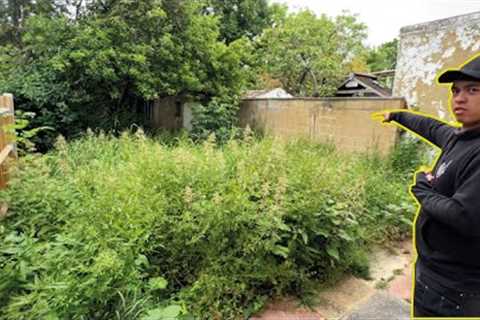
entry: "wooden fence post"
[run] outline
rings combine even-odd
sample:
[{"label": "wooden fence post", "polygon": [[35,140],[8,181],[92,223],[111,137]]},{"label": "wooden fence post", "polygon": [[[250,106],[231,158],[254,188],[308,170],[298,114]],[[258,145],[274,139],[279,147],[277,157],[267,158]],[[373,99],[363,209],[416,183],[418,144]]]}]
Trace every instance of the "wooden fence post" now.
[{"label": "wooden fence post", "polygon": [[[0,96],[0,189],[6,188],[8,181],[8,170],[9,160],[17,160],[17,155],[15,145],[14,117],[14,104],[13,95],[9,94],[4,94]],[[0,206],[0,216],[2,209]]]}]

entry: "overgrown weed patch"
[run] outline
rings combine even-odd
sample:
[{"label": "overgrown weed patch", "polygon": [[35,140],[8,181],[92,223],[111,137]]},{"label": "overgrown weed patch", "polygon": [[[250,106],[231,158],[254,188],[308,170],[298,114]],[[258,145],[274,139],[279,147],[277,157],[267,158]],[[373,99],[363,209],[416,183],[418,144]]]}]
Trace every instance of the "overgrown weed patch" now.
[{"label": "overgrown weed patch", "polygon": [[199,319],[241,319],[259,310],[268,296],[289,294],[303,295],[314,281],[325,281],[334,273],[349,272],[368,277],[368,263],[365,253],[370,243],[400,238],[409,234],[413,211],[404,180],[393,174],[387,160],[359,155],[342,155],[329,146],[300,141],[286,143],[271,138],[234,140],[218,147],[211,138],[199,146],[183,138],[173,143],[162,144],[141,134],[124,134],[120,138],[91,134],[70,143],[60,140],[53,152],[43,156],[31,156],[23,159],[9,188],[0,193],[0,201],[8,201],[11,215],[0,224],[0,319],[165,319],[166,315],[180,318],[187,313]]}]

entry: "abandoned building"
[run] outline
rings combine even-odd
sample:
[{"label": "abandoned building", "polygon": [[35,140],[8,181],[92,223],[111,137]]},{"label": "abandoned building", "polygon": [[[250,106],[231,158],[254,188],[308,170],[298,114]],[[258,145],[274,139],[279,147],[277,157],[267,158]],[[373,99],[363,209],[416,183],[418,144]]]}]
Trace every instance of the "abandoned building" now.
[{"label": "abandoned building", "polygon": [[372,74],[360,73],[351,73],[347,79],[341,84],[337,90],[336,95],[338,97],[389,97],[392,95],[392,91],[388,88],[384,87],[378,80],[378,77]]}]

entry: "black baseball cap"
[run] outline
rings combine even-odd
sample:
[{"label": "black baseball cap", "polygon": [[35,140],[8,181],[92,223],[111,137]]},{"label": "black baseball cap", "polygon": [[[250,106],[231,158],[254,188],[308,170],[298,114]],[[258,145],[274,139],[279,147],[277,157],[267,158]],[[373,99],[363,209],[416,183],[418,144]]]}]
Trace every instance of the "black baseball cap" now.
[{"label": "black baseball cap", "polygon": [[440,83],[450,83],[456,80],[467,80],[480,81],[480,55],[475,58],[464,65],[458,69],[451,69],[446,71],[439,76],[438,81]]}]

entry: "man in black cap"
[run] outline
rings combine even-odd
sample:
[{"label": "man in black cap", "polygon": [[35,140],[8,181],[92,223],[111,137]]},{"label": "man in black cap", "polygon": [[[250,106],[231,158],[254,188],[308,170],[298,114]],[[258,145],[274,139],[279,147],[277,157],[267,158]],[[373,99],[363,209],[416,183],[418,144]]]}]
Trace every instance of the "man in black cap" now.
[{"label": "man in black cap", "polygon": [[414,317],[480,317],[480,54],[458,69],[451,69],[441,74],[437,82],[451,84],[451,110],[456,119],[462,126],[458,128],[432,117],[405,110],[386,111],[374,114],[374,118],[378,117],[384,122],[396,122],[441,149],[441,153],[431,172],[418,171],[410,191],[421,206],[415,221],[414,236],[417,254],[415,273],[414,306]]}]

